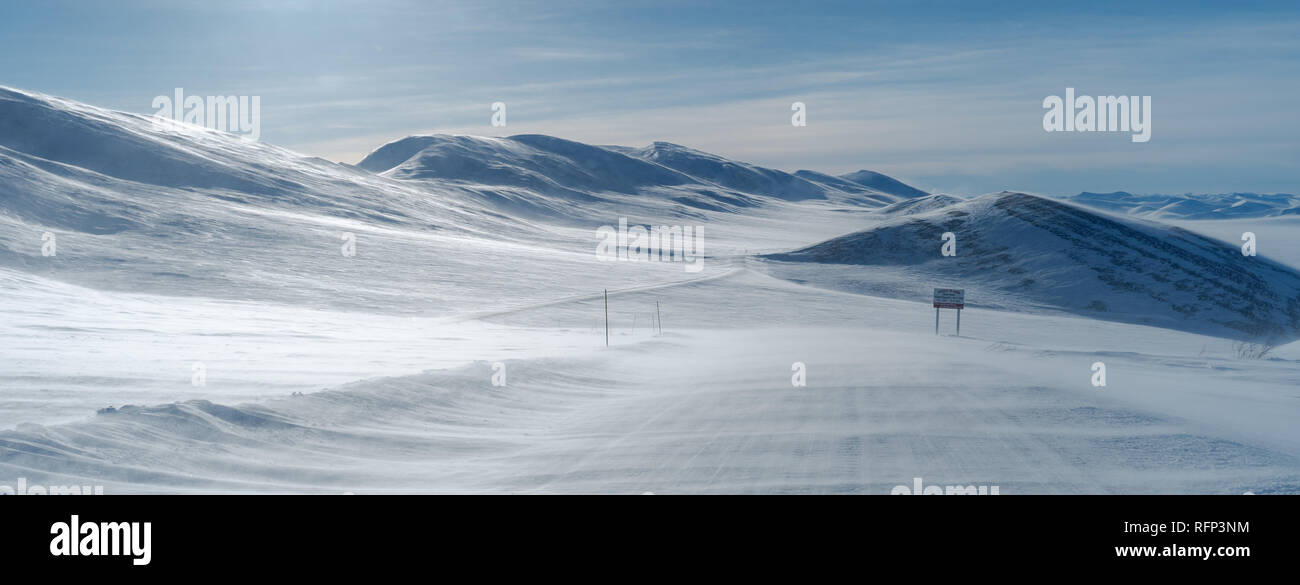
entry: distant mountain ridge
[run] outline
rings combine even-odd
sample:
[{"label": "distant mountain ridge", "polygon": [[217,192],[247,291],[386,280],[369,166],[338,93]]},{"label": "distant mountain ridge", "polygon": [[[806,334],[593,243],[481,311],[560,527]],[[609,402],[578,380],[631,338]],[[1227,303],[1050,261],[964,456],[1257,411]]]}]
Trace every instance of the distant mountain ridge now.
[{"label": "distant mountain ridge", "polygon": [[356,167],[399,180],[436,180],[527,188],[551,194],[582,197],[601,192],[626,193],[653,192],[660,188],[680,188],[706,201],[686,200],[697,205],[752,206],[758,204],[755,196],[787,201],[826,201],[875,208],[929,194],[884,175],[873,174],[874,186],[807,170],[790,173],[733,160],[669,142],[655,142],[646,147],[596,146],[544,135],[518,135],[502,138],[443,135],[410,136],[382,146],[357,163]]},{"label": "distant mountain ridge", "polygon": [[1097,193],[1085,192],[1063,198],[1068,201],[1116,213],[1155,219],[1221,219],[1271,217],[1294,215],[1300,216],[1300,197],[1289,194],[1228,193],[1224,194],[1184,194],[1180,195],[1150,194],[1141,195],[1118,191],[1110,193]]}]

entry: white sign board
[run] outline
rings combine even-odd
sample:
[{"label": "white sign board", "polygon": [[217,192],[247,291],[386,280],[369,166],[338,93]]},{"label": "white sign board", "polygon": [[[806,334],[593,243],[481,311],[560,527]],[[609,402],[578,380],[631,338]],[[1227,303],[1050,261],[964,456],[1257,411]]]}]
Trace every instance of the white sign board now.
[{"label": "white sign board", "polygon": [[956,289],[934,288],[933,307],[935,308],[964,309],[964,289]]}]

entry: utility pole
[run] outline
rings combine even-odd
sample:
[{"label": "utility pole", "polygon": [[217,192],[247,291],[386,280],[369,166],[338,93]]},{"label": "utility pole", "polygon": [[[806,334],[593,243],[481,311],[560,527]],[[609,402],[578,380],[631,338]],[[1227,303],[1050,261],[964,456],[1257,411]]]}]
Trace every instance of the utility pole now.
[{"label": "utility pole", "polygon": [[608,310],[608,292],[606,288],[604,291],[604,301],[605,321],[606,345],[609,346],[609,333]]}]

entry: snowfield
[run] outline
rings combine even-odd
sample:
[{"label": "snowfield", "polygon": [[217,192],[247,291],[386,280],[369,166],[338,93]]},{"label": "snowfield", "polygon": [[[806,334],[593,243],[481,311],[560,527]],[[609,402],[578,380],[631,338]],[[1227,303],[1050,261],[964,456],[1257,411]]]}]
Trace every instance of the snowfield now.
[{"label": "snowfield", "polygon": [[[664,142],[642,147],[593,146],[547,136],[414,136],[381,147],[353,167],[198,128],[156,128],[149,119],[19,90],[0,90],[0,484],[103,485],[106,493],[888,493],[898,485],[997,486],[999,493],[1300,493],[1300,333],[1299,231],[1290,218],[1228,214],[1221,220],[1133,211],[1127,217],[1027,194],[1005,193],[967,199],[926,193],[870,170],[843,175],[767,169]],[[679,262],[601,261],[596,230],[624,219],[634,225],[703,227],[704,270],[692,274]],[[929,288],[954,285],[968,289],[959,337],[946,310],[936,337]],[[1236,236],[1250,228],[1260,234],[1260,257],[1242,257]],[[958,257],[940,257],[941,232],[958,233]],[[1095,362],[1105,364],[1106,386],[1093,386]],[[42,254],[48,232],[58,253]]]}]

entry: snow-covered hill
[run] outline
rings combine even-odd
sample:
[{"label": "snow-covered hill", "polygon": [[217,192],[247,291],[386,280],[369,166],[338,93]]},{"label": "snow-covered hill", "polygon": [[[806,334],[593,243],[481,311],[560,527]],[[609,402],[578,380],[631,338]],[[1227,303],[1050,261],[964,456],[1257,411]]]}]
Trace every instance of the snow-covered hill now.
[{"label": "snow-covered hill", "polygon": [[[875,208],[884,205],[890,205],[901,201],[899,196],[880,191],[828,174],[807,170],[800,170],[793,173],[797,177],[818,185],[828,190],[832,197],[853,205]],[[836,193],[847,194],[836,197]]]},{"label": "snow-covered hill", "polygon": [[[821,201],[871,208],[881,207],[914,195],[904,189],[900,195],[821,173],[801,170],[793,174],[733,160],[666,142],[657,142],[647,147],[595,146],[543,135],[519,135],[503,138],[439,135],[409,137],[381,146],[356,165],[360,168],[401,180],[435,180],[461,185],[521,188],[548,197],[559,197],[570,203],[598,203],[609,194],[643,194],[704,211],[743,212],[748,208],[770,206],[777,202]],[[534,201],[512,206],[511,211],[560,210],[566,206],[546,206]]]},{"label": "snow-covered hill", "polygon": [[928,212],[957,204],[964,200],[952,196],[941,194],[932,195],[905,200],[892,204],[879,210],[880,214],[889,216],[900,215],[911,215]]},{"label": "snow-covered hill", "polygon": [[869,170],[860,170],[840,176],[845,180],[853,182],[883,193],[891,194],[899,198],[907,199],[925,196],[927,192],[908,185],[891,177]]},{"label": "snow-covered hill", "polygon": [[632,156],[664,166],[717,185],[738,191],[759,194],[787,200],[826,199],[827,193],[825,188],[785,172],[732,161],[719,156],[667,142],[655,142],[649,146],[638,149],[625,149]]},{"label": "snow-covered hill", "polygon": [[[916,277],[915,295],[927,293],[926,285],[974,288],[966,297],[971,304],[986,302],[1052,307],[1104,319],[1150,324],[1210,334],[1270,342],[1289,341],[1300,337],[1300,272],[1262,257],[1244,257],[1239,248],[1183,229],[1109,215],[1044,197],[1004,192],[896,220],[789,253],[770,256],[774,260],[905,268]],[[947,231],[956,235],[956,256],[941,255],[942,235]]]},{"label": "snow-covered hill", "polygon": [[[439,135],[410,137],[384,146],[362,160],[357,166],[400,179],[437,179],[491,185],[507,185],[528,188],[540,192],[566,195],[582,201],[590,198],[589,194],[602,192],[635,193],[644,188],[677,186],[693,182],[691,178],[664,167],[602,148],[543,135],[522,135],[505,138]],[[398,164],[385,168],[388,162],[406,155]]]}]

